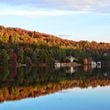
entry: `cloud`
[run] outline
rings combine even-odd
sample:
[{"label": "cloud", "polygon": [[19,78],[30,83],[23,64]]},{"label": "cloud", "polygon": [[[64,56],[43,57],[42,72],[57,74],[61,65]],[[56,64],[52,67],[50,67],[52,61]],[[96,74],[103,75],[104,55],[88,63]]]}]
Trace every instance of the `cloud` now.
[{"label": "cloud", "polygon": [[[7,9],[9,8],[6,9],[0,8],[0,16],[1,16],[5,15],[3,16],[7,15],[22,16],[59,16],[66,15],[77,14],[77,13],[73,11],[61,10],[43,10],[37,9],[33,10],[29,9],[31,10],[24,10],[23,8],[23,10],[15,8],[11,8]],[[78,13],[82,13],[84,12],[80,12]]]},{"label": "cloud", "polygon": [[42,8],[30,7],[27,5],[21,4],[23,5],[16,5],[2,4],[4,5],[0,5],[0,16],[5,15],[3,16],[7,15],[22,16],[57,16],[68,15],[81,13],[85,13],[83,11],[79,11],[78,13],[76,11],[68,10],[62,10],[55,8],[56,9],[52,8],[51,10],[47,8]]},{"label": "cloud", "polygon": [[51,4],[55,4],[55,7],[61,9],[65,9],[77,11],[83,11],[98,12],[110,12],[110,0],[46,0]]},{"label": "cloud", "polygon": [[109,13],[110,11],[110,0],[3,0],[1,1],[0,2],[0,3],[5,4],[7,4],[13,6],[26,6],[30,8],[30,7],[33,8],[51,9],[54,10],[66,10],[77,11],[96,12],[104,12]]}]

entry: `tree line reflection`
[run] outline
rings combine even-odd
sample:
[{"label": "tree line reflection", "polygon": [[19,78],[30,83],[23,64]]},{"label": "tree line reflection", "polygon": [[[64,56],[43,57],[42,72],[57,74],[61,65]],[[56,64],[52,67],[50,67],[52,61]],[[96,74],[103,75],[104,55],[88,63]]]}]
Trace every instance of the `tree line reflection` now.
[{"label": "tree line reflection", "polygon": [[24,98],[29,97],[34,97],[42,95],[47,94],[53,93],[61,90],[64,89],[75,87],[86,88],[91,86],[92,87],[103,86],[110,85],[110,70],[108,67],[98,68],[92,68],[88,66],[83,66],[85,67],[73,68],[75,67],[59,68],[55,69],[54,67],[39,67],[35,68],[29,67],[16,68],[10,67],[1,67],[0,70],[0,101],[11,100],[15,100]]}]

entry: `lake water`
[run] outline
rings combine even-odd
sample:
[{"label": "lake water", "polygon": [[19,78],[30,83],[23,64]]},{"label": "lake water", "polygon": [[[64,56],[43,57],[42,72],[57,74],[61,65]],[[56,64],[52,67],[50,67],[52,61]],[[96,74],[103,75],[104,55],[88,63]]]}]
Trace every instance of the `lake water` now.
[{"label": "lake water", "polygon": [[110,69],[106,67],[102,68],[92,68],[88,67],[76,68],[46,68],[31,68],[27,67],[29,68],[9,68],[1,69],[0,74],[0,102],[1,100],[0,106],[0,110],[99,110],[110,110]]}]

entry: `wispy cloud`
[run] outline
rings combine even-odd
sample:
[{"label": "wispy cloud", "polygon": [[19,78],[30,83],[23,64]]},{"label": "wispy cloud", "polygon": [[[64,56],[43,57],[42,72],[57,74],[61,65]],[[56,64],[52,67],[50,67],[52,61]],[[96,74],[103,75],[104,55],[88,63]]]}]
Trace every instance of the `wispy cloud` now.
[{"label": "wispy cloud", "polygon": [[[19,8],[18,6],[16,7],[14,6],[12,7],[8,5],[7,7],[1,6],[0,9],[0,15],[8,15],[23,16],[59,16],[66,15],[77,14],[77,12],[69,10],[59,10],[51,9],[53,10],[45,9],[29,8],[21,6]],[[79,13],[85,13],[81,11],[80,11]]]},{"label": "wispy cloud", "polygon": [[67,10],[53,9],[49,10],[51,9],[45,8],[46,9],[42,8],[29,7],[26,5],[21,4],[23,5],[16,5],[18,6],[12,5],[12,6],[8,4],[5,5],[5,4],[2,5],[0,5],[0,13],[1,17],[3,15],[8,15],[23,16],[57,16],[68,15],[81,13],[85,13],[82,11],[77,12],[79,13],[75,12],[77,11]]},{"label": "wispy cloud", "polygon": [[76,11],[82,11],[97,12],[110,12],[110,0],[46,0],[49,4],[53,5],[53,3],[55,8],[64,9]]},{"label": "wispy cloud", "polygon": [[0,1],[1,4],[6,4],[12,6],[19,6],[17,7],[21,6],[20,7],[22,6],[35,9],[38,8],[46,9],[59,10],[66,10],[77,11],[92,12],[103,12],[110,13],[110,0],[4,0]]},{"label": "wispy cloud", "polygon": [[77,12],[67,11],[62,11],[56,10],[48,11],[34,10],[36,11],[24,10],[0,10],[0,15],[10,15],[23,16],[58,16],[65,15],[74,14]]}]

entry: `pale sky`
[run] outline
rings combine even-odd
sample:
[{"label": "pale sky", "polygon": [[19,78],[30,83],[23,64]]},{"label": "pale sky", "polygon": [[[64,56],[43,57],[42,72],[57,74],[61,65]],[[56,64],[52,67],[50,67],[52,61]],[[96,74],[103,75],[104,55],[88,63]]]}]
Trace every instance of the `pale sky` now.
[{"label": "pale sky", "polygon": [[110,42],[110,0],[4,0],[0,1],[0,25],[3,25],[7,27],[9,26],[12,27],[18,27],[27,29],[35,31],[43,32],[60,36],[60,37],[73,40],[87,40],[91,41],[94,40],[100,42]]}]

